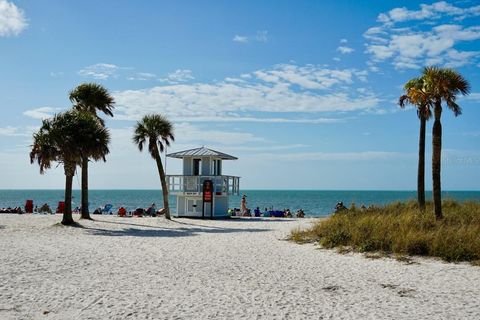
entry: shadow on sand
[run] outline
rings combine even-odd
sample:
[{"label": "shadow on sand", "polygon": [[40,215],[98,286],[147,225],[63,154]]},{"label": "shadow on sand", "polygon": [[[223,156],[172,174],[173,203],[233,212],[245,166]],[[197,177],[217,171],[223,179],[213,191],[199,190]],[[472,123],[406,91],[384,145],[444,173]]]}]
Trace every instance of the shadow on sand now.
[{"label": "shadow on sand", "polygon": [[255,228],[229,228],[201,225],[173,220],[173,222],[181,225],[185,225],[190,227],[168,228],[158,226],[142,224],[138,223],[106,221],[102,220],[97,220],[95,221],[108,224],[125,225],[127,228],[116,230],[88,227],[82,226],[87,230],[87,234],[101,236],[115,236],[122,237],[120,236],[142,237],[183,237],[199,235],[203,233],[208,234],[248,233],[263,232],[269,231],[269,229]]}]

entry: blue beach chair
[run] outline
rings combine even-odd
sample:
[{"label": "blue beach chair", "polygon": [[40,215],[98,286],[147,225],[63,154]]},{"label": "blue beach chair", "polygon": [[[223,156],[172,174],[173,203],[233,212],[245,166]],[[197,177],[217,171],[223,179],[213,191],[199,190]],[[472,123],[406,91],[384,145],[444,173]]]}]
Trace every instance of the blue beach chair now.
[{"label": "blue beach chair", "polygon": [[106,204],[102,210],[101,211],[102,214],[112,214],[112,209],[113,205],[111,204]]}]

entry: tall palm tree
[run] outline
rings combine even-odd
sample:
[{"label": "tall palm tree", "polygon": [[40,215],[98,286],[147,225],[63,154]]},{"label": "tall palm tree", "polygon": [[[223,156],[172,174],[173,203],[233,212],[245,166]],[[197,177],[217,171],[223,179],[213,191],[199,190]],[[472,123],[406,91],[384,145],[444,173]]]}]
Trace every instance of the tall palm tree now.
[{"label": "tall palm tree", "polygon": [[[106,163],[106,155],[110,152],[108,146],[110,142],[110,134],[107,128],[100,123],[92,114],[87,114],[95,121],[96,125],[92,124],[88,126],[78,128],[78,141],[81,162],[80,163],[82,178],[82,202],[81,219],[91,219],[88,209],[88,165],[89,159],[96,161],[102,160]],[[79,111],[84,113],[86,111]]]},{"label": "tall palm tree", "polygon": [[139,148],[140,152],[143,150],[144,144],[148,142],[148,149],[150,154],[156,161],[158,171],[162,187],[165,216],[167,219],[171,219],[170,215],[168,197],[168,192],[164,168],[161,160],[160,153],[164,151],[165,146],[170,146],[170,140],[174,142],[173,125],[169,120],[163,116],[158,114],[151,114],[143,117],[143,119],[136,124],[134,132],[133,141]]},{"label": "tall palm tree", "polygon": [[[86,111],[94,115],[100,122],[102,126],[105,126],[104,120],[97,115],[97,111],[100,111],[109,116],[113,117],[114,100],[106,88],[98,84],[92,83],[85,83],[79,85],[69,93],[69,99],[74,105],[73,107],[78,110]],[[94,160],[104,159],[104,154],[102,152],[98,153],[94,150],[92,150],[94,154],[89,154],[87,150],[82,156],[81,171],[82,169],[81,188],[82,199],[81,212],[81,218],[86,219],[91,219],[90,216],[88,206],[88,164],[90,156]]]},{"label": "tall palm tree", "polygon": [[459,73],[452,69],[447,68],[429,67],[425,67],[423,73],[424,89],[433,105],[434,117],[434,122],[432,132],[432,169],[433,191],[433,196],[435,215],[438,220],[443,218],[441,202],[441,159],[442,137],[442,126],[441,122],[442,106],[442,102],[446,103],[447,107],[452,110],[455,116],[461,115],[461,108],[456,102],[457,94],[468,95],[470,88],[469,82]]},{"label": "tall palm tree", "polygon": [[421,211],[425,211],[425,152],[426,122],[431,116],[430,99],[429,101],[428,96],[424,90],[424,82],[422,78],[415,78],[410,80],[405,84],[404,89],[406,93],[399,98],[399,104],[403,109],[408,104],[416,105],[417,111],[417,115],[420,121],[419,146],[419,150],[417,178],[417,195],[419,207]]}]

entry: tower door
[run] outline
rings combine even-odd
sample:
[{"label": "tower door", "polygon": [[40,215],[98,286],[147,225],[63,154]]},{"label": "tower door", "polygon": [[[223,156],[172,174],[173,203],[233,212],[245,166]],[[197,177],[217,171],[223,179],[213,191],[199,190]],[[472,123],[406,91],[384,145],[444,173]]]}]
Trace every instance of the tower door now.
[{"label": "tower door", "polygon": [[200,216],[201,218],[202,212],[202,200],[200,199],[190,198],[186,198],[186,211],[187,215],[198,216]]}]

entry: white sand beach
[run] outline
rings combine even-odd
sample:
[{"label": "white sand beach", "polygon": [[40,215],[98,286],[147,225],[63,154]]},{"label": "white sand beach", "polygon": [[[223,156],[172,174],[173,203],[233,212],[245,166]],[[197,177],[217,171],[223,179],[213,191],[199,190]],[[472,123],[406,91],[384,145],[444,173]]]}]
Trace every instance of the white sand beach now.
[{"label": "white sand beach", "polygon": [[61,216],[13,215],[0,215],[0,319],[359,319],[480,319],[480,268],[464,264],[450,264],[430,259],[414,259],[419,263],[407,264],[389,258],[369,259],[360,254],[339,254],[334,251],[319,249],[313,245],[300,245],[283,240],[292,228],[308,225],[312,220],[234,220],[210,221],[179,219],[167,221],[162,218],[123,218],[103,216],[96,221],[81,221],[83,228],[65,227],[54,224],[61,220]]}]

